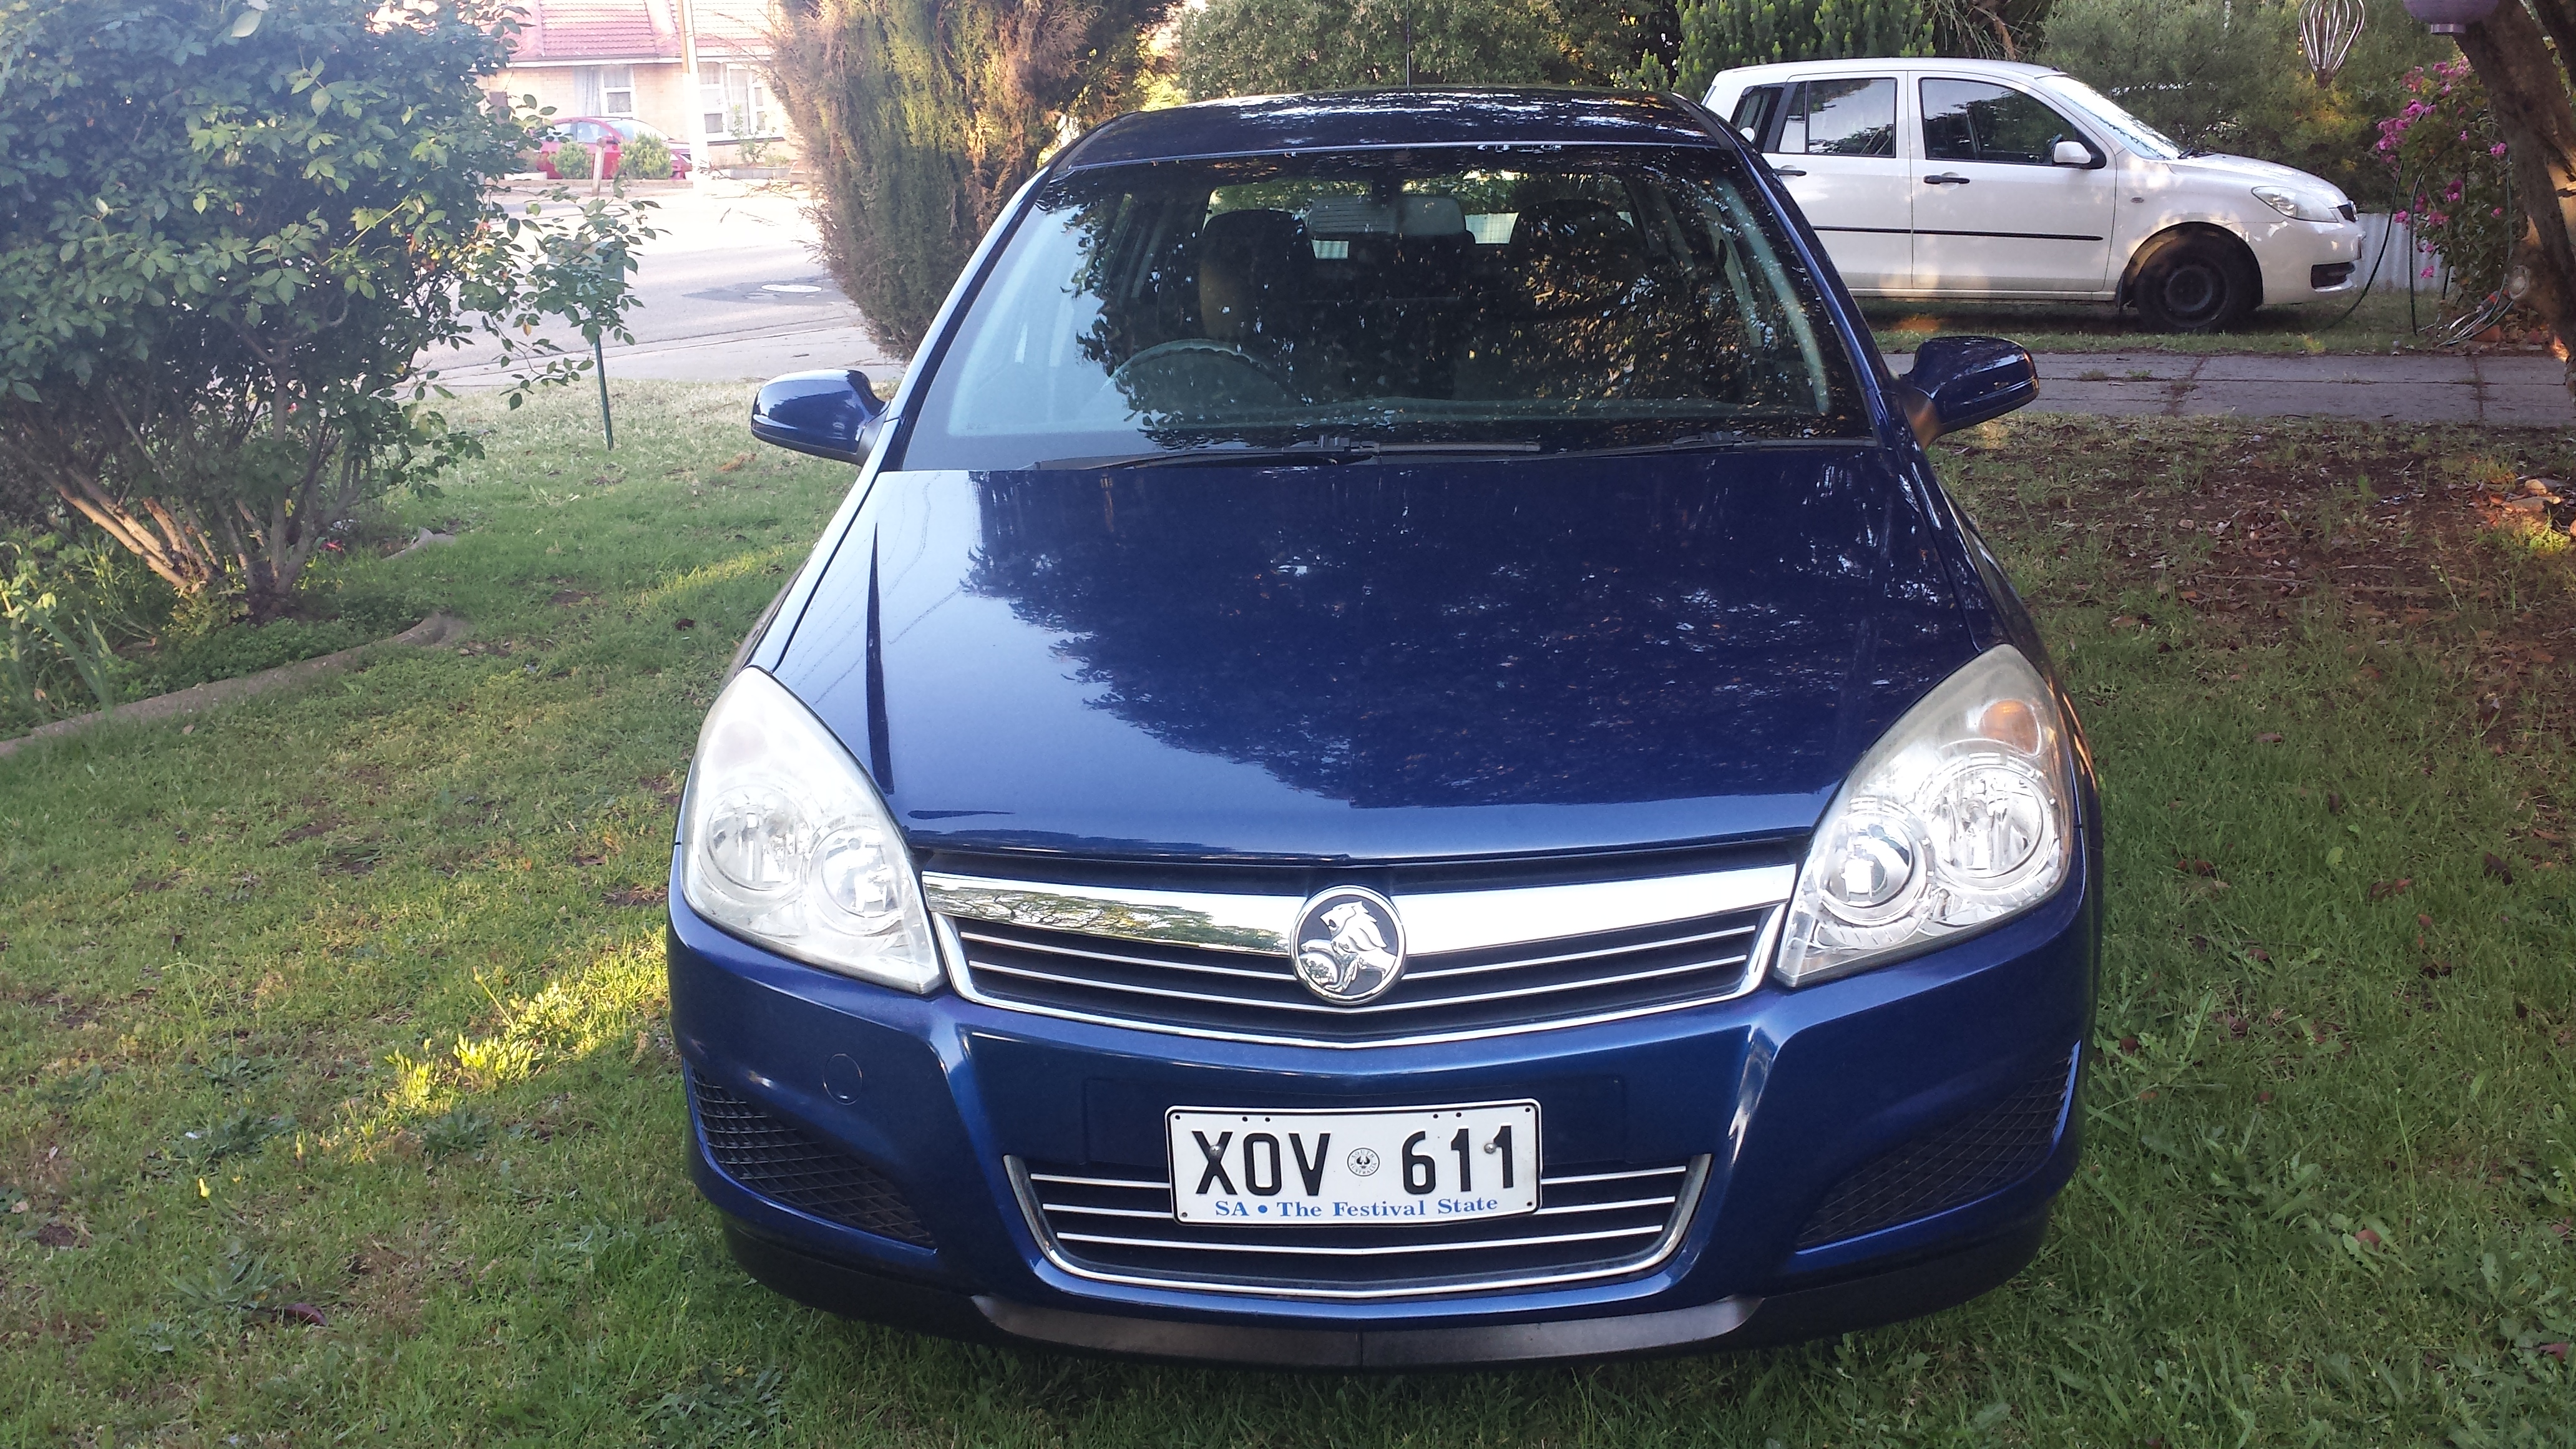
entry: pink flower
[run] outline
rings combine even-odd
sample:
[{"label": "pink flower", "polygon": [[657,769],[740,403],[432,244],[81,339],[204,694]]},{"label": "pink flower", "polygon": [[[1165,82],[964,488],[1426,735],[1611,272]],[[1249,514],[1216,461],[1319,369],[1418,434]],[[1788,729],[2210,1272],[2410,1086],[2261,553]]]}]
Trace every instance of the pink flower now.
[{"label": "pink flower", "polygon": [[2492,209],[2492,216],[2500,218],[2505,214],[2500,206]]},{"label": "pink flower", "polygon": [[2499,158],[2506,156],[2508,148],[2505,144],[2499,143],[2490,148],[2489,155]]},{"label": "pink flower", "polygon": [[2428,266],[2422,270],[2421,276],[2425,279],[2430,280],[2436,275],[2435,268]]},{"label": "pink flower", "polygon": [[2410,219],[2409,212],[2401,209],[2394,213],[2393,220],[2397,225],[2406,225]]}]

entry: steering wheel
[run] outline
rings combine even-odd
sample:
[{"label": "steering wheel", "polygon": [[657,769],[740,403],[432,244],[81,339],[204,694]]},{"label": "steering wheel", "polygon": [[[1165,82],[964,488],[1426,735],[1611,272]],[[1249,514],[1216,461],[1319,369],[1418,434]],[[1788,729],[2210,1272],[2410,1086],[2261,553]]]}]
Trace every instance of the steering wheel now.
[{"label": "steering wheel", "polygon": [[1191,392],[1245,392],[1252,383],[1276,395],[1268,398],[1246,398],[1242,401],[1285,404],[1297,401],[1296,390],[1276,367],[1229,344],[1202,338],[1167,340],[1135,354],[1111,373],[1110,380],[1132,396],[1136,385],[1157,374]]}]

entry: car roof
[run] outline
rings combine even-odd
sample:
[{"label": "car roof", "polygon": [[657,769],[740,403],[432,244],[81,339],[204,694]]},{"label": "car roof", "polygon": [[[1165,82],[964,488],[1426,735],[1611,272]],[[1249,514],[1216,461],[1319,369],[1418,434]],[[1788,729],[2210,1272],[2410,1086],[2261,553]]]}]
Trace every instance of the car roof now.
[{"label": "car roof", "polygon": [[1712,81],[1711,91],[1731,82],[1743,85],[1757,84],[1792,75],[1802,76],[1853,73],[1883,74],[1891,69],[1909,71],[1936,70],[1951,74],[2028,80],[2062,73],[2058,68],[2027,63],[1979,59],[1932,57],[1883,57],[1773,63],[1724,71]]},{"label": "car roof", "polygon": [[1130,163],[1316,150],[1367,149],[1423,145],[1498,144],[1504,145],[1641,144],[1724,146],[1733,142],[1680,97],[1644,93],[1538,89],[1417,88],[1223,99],[1123,115],[1086,134],[1055,161],[1060,171]]}]

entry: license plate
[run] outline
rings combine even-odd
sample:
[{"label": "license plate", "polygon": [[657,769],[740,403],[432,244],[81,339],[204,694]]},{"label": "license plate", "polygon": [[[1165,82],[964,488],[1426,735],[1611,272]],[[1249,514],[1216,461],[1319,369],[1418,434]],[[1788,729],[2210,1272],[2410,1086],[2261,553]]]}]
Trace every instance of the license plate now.
[{"label": "license plate", "polygon": [[1435,1224],[1531,1213],[1539,1206],[1539,1108],[1534,1100],[1466,1106],[1345,1112],[1315,1111],[1247,1112],[1175,1107],[1166,1115],[1175,1215],[1181,1222],[1263,1225]]}]

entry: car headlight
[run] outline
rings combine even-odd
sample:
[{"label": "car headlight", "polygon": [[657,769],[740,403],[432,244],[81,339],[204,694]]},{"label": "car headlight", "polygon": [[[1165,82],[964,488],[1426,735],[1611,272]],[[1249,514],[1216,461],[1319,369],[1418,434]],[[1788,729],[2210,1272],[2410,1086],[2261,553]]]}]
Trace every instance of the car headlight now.
[{"label": "car headlight", "polygon": [[693,910],[727,930],[802,962],[892,987],[926,993],[942,979],[938,952],[913,861],[888,810],[850,755],[803,704],[764,672],[745,668],[724,689],[704,722],[690,777],[679,846],[684,897]]},{"label": "car headlight", "polygon": [[2047,899],[2067,878],[2073,846],[2071,766],[2061,713],[2042,676],[2016,648],[2000,645],[1953,675],[1903,716],[1860,761],[1820,823],[1794,891],[1775,969],[1781,983],[1795,987],[1890,962],[2002,921]]},{"label": "car headlight", "polygon": [[2333,199],[2278,186],[2265,185],[2252,188],[2252,194],[2284,216],[2308,222],[2332,222],[2344,220],[2340,203]]}]

